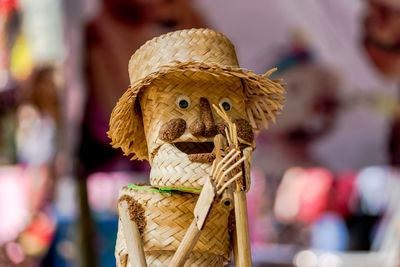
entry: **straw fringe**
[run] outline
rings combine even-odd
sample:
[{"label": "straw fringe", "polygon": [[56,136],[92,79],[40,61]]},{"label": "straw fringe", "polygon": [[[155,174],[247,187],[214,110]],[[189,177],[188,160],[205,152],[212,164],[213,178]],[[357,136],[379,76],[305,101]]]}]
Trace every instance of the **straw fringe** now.
[{"label": "straw fringe", "polygon": [[111,144],[113,148],[121,148],[125,156],[133,153],[137,154],[130,159],[143,159],[147,157],[147,145],[144,141],[145,137],[141,112],[139,106],[135,104],[136,98],[140,89],[139,87],[134,89],[130,88],[125,92],[118,102],[117,106],[113,109],[110,122],[110,129],[107,133],[110,139],[112,140]]},{"label": "straw fringe", "polygon": [[268,126],[268,120],[275,121],[275,116],[282,109],[283,105],[285,90],[283,85],[268,78],[276,69],[271,69],[264,75],[258,75],[241,68],[227,67],[223,67],[213,64],[207,64],[199,62],[185,62],[173,61],[174,65],[163,65],[159,70],[148,75],[145,78],[138,80],[131,85],[118,102],[112,113],[110,123],[110,128],[108,135],[114,148],[120,147],[126,156],[132,153],[136,154],[135,158],[142,160],[148,158],[148,152],[144,132],[142,119],[139,105],[136,100],[139,91],[150,85],[155,79],[162,79],[162,76],[172,72],[180,72],[184,75],[202,72],[217,76],[237,77],[241,79],[244,86],[246,111],[251,125],[255,131]]}]

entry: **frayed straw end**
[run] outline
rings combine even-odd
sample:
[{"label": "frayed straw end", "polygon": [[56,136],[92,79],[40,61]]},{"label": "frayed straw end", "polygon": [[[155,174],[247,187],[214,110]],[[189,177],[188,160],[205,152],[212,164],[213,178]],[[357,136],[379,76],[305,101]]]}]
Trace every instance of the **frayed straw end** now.
[{"label": "frayed straw end", "polygon": [[131,160],[142,160],[144,159],[140,159],[136,154],[129,159]]},{"label": "frayed straw end", "polygon": [[265,77],[269,77],[273,72],[277,71],[277,70],[276,66],[275,68],[273,68],[266,72],[263,76]]}]

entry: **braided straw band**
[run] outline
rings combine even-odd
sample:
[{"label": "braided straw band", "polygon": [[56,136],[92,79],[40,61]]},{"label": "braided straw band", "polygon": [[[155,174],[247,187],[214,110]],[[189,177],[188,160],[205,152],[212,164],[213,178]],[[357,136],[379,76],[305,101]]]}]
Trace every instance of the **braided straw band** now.
[{"label": "braided straw band", "polygon": [[[145,252],[167,252],[176,251],[193,219],[193,211],[199,195],[184,193],[175,194],[154,192],[155,191],[139,190],[126,186],[120,190],[119,197],[127,196],[131,197],[143,207],[146,224],[143,233],[143,244]],[[203,230],[199,240],[192,252],[199,252],[222,256],[228,260],[230,249],[230,240],[228,226],[228,219],[230,211],[216,205],[211,212],[206,225]],[[122,252],[127,250],[123,234],[121,230],[122,225],[119,222],[119,228],[117,238],[116,253],[120,258],[124,253]],[[149,186],[139,186],[145,189],[156,189]]]},{"label": "braided straw band", "polygon": [[201,191],[201,189],[196,189],[185,187],[159,187],[158,189],[152,188],[145,188],[132,184],[130,184],[127,186],[133,189],[146,191],[153,192],[164,193],[175,194],[185,192],[200,193]]},{"label": "braided straw band", "polygon": [[269,119],[275,122],[275,116],[283,107],[282,101],[284,100],[283,94],[285,93],[284,84],[278,83],[282,80],[272,80],[268,79],[269,75],[277,69],[272,69],[264,75],[258,75],[240,68],[225,67],[197,62],[174,62],[174,65],[162,66],[159,71],[150,74],[144,78],[134,82],[119,100],[111,115],[110,128],[108,135],[112,140],[112,144],[114,148],[121,148],[126,155],[137,153],[133,158],[144,159],[148,159],[148,152],[140,108],[135,102],[139,91],[148,86],[156,79],[161,77],[169,73],[180,72],[186,76],[200,72],[218,77],[234,77],[239,78],[242,83],[245,97],[245,109],[250,123],[255,130],[259,129],[261,125],[267,128]]}]

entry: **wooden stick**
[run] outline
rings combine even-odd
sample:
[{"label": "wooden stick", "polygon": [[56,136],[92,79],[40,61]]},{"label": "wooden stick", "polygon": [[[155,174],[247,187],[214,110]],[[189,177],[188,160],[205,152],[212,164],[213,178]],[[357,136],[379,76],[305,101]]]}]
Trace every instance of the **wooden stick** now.
[{"label": "wooden stick", "polygon": [[[221,134],[218,134],[214,139],[214,143],[216,154],[216,159],[213,163],[219,162],[221,161],[225,152],[225,150],[227,146],[227,141],[225,137]],[[233,208],[233,196],[232,189],[231,187],[229,188],[223,192],[220,198],[220,203],[221,207],[225,209],[230,210]],[[213,173],[213,171],[210,172]]]},{"label": "wooden stick", "polygon": [[137,225],[135,221],[131,220],[128,209],[128,205],[127,201],[121,201],[119,207],[119,212],[122,224],[122,228],[126,243],[128,252],[128,256],[132,267],[147,267],[147,265],[145,257],[142,243],[142,239]]},{"label": "wooden stick", "polygon": [[[236,187],[233,191],[235,213],[236,229],[236,239],[234,236],[234,253],[236,266],[245,267],[252,266],[251,259],[251,253],[248,223],[247,207],[246,194],[244,190],[246,185],[245,183],[245,179],[236,183]],[[235,149],[239,150],[239,145],[236,125],[232,122],[227,114],[223,109],[222,105],[217,106],[213,105],[213,107],[216,111],[219,116],[228,124],[229,131],[225,128],[226,133],[229,145],[233,145]],[[236,178],[236,173],[231,173],[231,175],[235,175]]]},{"label": "wooden stick", "polygon": [[252,266],[251,257],[251,253],[249,231],[247,209],[246,193],[243,191],[238,191],[234,190],[233,194],[234,198],[235,214],[236,227],[237,243],[237,255],[235,259],[236,266],[241,267],[247,267]]},{"label": "wooden stick", "polygon": [[[236,160],[236,157],[240,156],[240,152],[235,152],[237,153],[233,153],[233,157],[226,161],[225,163],[217,174],[216,181],[218,182],[217,185],[219,186],[226,181],[226,180],[227,174],[230,174],[230,171],[234,168],[238,166],[241,162],[238,164],[234,161]],[[243,162],[245,158],[241,159],[239,161],[241,160]],[[230,164],[231,166],[228,169],[227,168]],[[237,164],[237,165],[232,168],[232,167],[234,165],[236,164]],[[232,163],[232,162],[235,162],[232,166]],[[229,177],[228,178],[229,180]]]},{"label": "wooden stick", "polygon": [[186,232],[184,237],[182,241],[168,266],[173,267],[180,267],[184,265],[186,261],[192,250],[196,244],[201,234],[201,231],[205,225],[206,221],[211,209],[216,196],[216,192],[215,183],[213,182],[211,177],[208,177],[204,185],[197,202],[194,211],[194,218],[190,226]]},{"label": "wooden stick", "polygon": [[221,174],[226,166],[231,163],[234,159],[235,158],[230,156],[235,155],[237,155],[236,156],[240,154],[238,151],[232,150],[225,156],[226,158],[230,157],[228,161],[222,161],[222,160],[216,165],[217,171],[215,173],[214,177],[216,180],[217,183],[218,181],[218,179],[221,178]]},{"label": "wooden stick", "polygon": [[231,188],[231,186],[229,186],[222,194],[220,198],[220,206],[224,209],[228,210],[232,210],[233,208],[233,194]]},{"label": "wooden stick", "polygon": [[184,265],[192,250],[196,244],[200,236],[201,232],[198,228],[196,222],[196,220],[193,220],[182,241],[174,255],[168,266],[171,267],[181,267]]},{"label": "wooden stick", "polygon": [[225,148],[227,147],[227,142],[223,135],[221,134],[219,134],[215,136],[214,140],[214,144],[216,155],[216,162],[220,162],[221,161],[223,156],[225,152]]},{"label": "wooden stick", "polygon": [[[231,166],[223,172],[222,177],[226,177],[227,173],[228,174],[235,168],[242,163],[243,163],[246,158],[244,157],[241,158],[241,159],[236,162]],[[222,184],[219,180],[218,185],[219,187]],[[239,153],[238,154],[239,156]],[[243,177],[242,178],[243,180]]]},{"label": "wooden stick", "polygon": [[229,186],[234,182],[238,180],[239,178],[243,176],[242,172],[241,172],[237,174],[232,178],[231,178],[218,190],[217,195],[219,195],[223,193],[225,189]]}]

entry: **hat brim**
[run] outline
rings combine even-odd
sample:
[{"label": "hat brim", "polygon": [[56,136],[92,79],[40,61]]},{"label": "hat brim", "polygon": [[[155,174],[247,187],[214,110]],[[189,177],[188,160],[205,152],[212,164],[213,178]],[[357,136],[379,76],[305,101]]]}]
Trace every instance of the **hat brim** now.
[{"label": "hat brim", "polygon": [[156,79],[171,72],[201,72],[218,77],[233,77],[240,78],[244,88],[246,113],[250,123],[255,131],[268,127],[268,121],[275,121],[275,116],[283,107],[284,96],[285,92],[284,88],[285,84],[281,83],[282,80],[270,80],[268,76],[277,69],[272,69],[263,75],[257,75],[250,71],[239,68],[226,67],[196,62],[174,62],[174,65],[168,65],[160,67],[158,71],[152,73],[132,84],[119,100],[111,115],[110,124],[110,129],[108,135],[114,148],[120,147],[126,156],[132,153],[137,154],[132,158],[143,159],[147,159],[148,155],[147,147],[140,108],[135,103],[137,96],[141,90],[150,85]]}]

